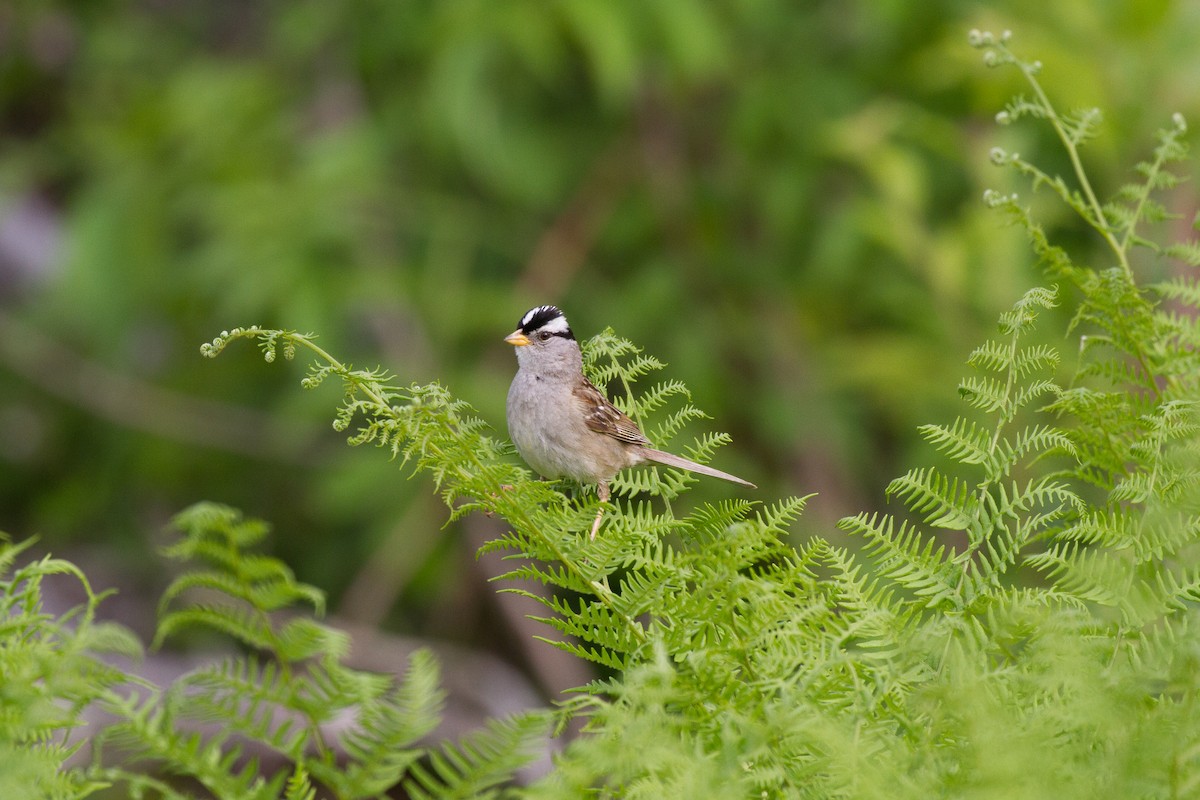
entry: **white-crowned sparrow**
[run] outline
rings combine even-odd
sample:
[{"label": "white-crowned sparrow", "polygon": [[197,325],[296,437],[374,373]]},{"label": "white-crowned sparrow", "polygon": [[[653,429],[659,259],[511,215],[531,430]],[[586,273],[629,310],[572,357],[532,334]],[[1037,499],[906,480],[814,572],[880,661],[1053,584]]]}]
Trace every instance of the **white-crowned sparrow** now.
[{"label": "white-crowned sparrow", "polygon": [[[616,407],[583,375],[581,350],[562,311],[555,306],[539,306],[528,311],[505,341],[516,347],[518,369],[507,395],[507,422],[511,438],[524,460],[545,478],[567,477],[583,483],[596,483],[602,504],[609,499],[608,481],[621,469],[652,462],[754,487],[736,476],[654,448],[635,423]],[[590,531],[594,539],[602,519],[603,504]]]}]

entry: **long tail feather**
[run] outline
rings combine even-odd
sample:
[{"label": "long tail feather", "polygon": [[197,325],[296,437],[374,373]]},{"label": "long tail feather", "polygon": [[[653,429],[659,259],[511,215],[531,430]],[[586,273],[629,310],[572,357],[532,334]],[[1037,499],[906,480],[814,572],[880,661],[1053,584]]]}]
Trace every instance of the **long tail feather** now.
[{"label": "long tail feather", "polygon": [[733,475],[667,452],[649,448],[643,448],[642,453],[647,460],[671,467],[685,470],[748,486],[753,488],[757,488],[754,484]]}]

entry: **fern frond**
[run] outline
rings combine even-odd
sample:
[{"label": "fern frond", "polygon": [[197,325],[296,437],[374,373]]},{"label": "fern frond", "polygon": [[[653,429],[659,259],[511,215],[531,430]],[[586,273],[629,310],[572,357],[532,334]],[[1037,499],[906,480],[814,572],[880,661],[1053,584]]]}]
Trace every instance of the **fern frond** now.
[{"label": "fern frond", "polygon": [[125,788],[125,796],[132,798],[155,798],[155,800],[194,800],[194,795],[184,793],[167,781],[129,769],[118,767],[95,768],[92,773],[102,784],[103,788],[110,789],[114,788]]},{"label": "fern frond", "polygon": [[1055,308],[1058,303],[1058,292],[1056,287],[1031,287],[1014,304],[1012,308],[1002,313],[999,319],[999,329],[1005,335],[1018,337],[1031,331],[1038,318],[1040,311]]},{"label": "fern frond", "polygon": [[610,488],[615,495],[661,497],[669,501],[679,496],[687,487],[696,483],[699,479],[688,471],[669,468],[664,466],[625,470],[610,480]]},{"label": "fern frond", "polygon": [[312,785],[308,773],[303,767],[298,765],[288,779],[285,787],[285,791],[282,800],[316,800],[316,788]]},{"label": "fern frond", "polygon": [[[648,414],[658,410],[676,397],[681,397],[690,402],[691,395],[685,384],[677,380],[670,380],[661,382],[641,392],[636,399],[637,410],[642,414]],[[619,399],[624,403],[626,398],[615,398],[614,403]],[[622,410],[627,412],[631,409],[622,407]]]},{"label": "fern frond", "polygon": [[278,629],[273,648],[274,656],[285,663],[294,663],[325,655],[340,659],[350,651],[350,636],[345,632],[304,617],[295,617],[284,624]]},{"label": "fern frond", "polygon": [[1005,474],[1019,462],[1033,455],[1063,454],[1073,456],[1078,453],[1075,444],[1068,431],[1046,424],[1035,424],[1022,429],[1012,436],[1008,449],[1010,453],[1004,461],[1004,466],[995,471]]},{"label": "fern frond", "polygon": [[428,767],[422,764],[415,764],[403,787],[409,796],[423,800],[468,800],[498,797],[497,787],[535,758],[543,748],[549,725],[549,717],[544,713],[530,713],[505,720],[491,720],[485,728],[466,737],[456,744],[448,743],[430,754]]},{"label": "fern frond", "polygon": [[1139,472],[1126,476],[1115,483],[1109,496],[1112,502],[1141,504],[1160,498],[1172,502],[1177,502],[1185,495],[1190,493],[1200,485],[1200,468],[1194,468],[1184,471],[1175,470],[1164,475],[1148,472]]},{"label": "fern frond", "polygon": [[378,796],[397,784],[426,752],[415,744],[437,726],[444,696],[438,688],[439,672],[437,662],[429,651],[421,649],[414,652],[403,680],[396,689],[387,696],[361,706],[355,728],[340,740],[350,760],[341,768],[330,761],[310,761],[310,771],[323,783],[334,789],[339,797],[353,798]]},{"label": "fern frond", "polygon": [[[0,576],[7,575],[11,570],[18,557],[37,542],[37,538],[30,538],[20,542],[13,542],[7,533],[0,532]],[[6,582],[10,588],[14,582]]]},{"label": "fern frond", "polygon": [[1075,145],[1081,144],[1095,137],[1098,129],[1104,119],[1100,110],[1092,107],[1075,110],[1064,115],[1061,119],[1063,126],[1067,133],[1067,140]]},{"label": "fern frond", "polygon": [[294,678],[290,707],[297,709],[315,724],[326,721],[343,710],[358,705],[370,705],[394,690],[394,679],[389,675],[364,672],[351,669],[333,658],[322,658],[307,663],[300,678]]},{"label": "fern frond", "polygon": [[[338,658],[346,653],[350,642],[344,633],[299,616],[279,626],[273,625],[268,615],[297,603],[306,603],[320,613],[324,606],[324,595],[318,589],[296,581],[291,569],[275,558],[241,551],[243,545],[257,543],[269,528],[259,520],[245,520],[235,509],[203,502],[179,514],[172,524],[186,536],[165,551],[171,557],[200,559],[217,569],[188,571],[176,578],[164,593],[159,606],[160,619],[154,646],[185,627],[209,627],[232,637],[253,648],[265,650],[286,663],[299,662],[321,654]],[[170,606],[194,590],[205,590],[234,602],[215,600],[174,609]]]},{"label": "fern frond", "polygon": [[[582,599],[572,606],[571,601],[551,596],[544,602],[557,613],[554,617],[533,617],[571,637],[576,638],[605,654],[603,663],[624,665],[628,663],[629,656],[636,652],[642,644],[642,638],[634,635],[630,624],[634,619],[624,609]],[[625,605],[618,601],[617,606]]]},{"label": "fern frond", "polygon": [[315,588],[297,584],[290,572],[276,576],[250,578],[244,571],[239,574],[202,570],[189,572],[176,578],[164,592],[160,601],[160,609],[164,609],[174,600],[185,593],[193,590],[204,589],[244,601],[254,607],[268,612],[275,611],[299,602],[307,602],[318,608],[323,604],[323,594]]},{"label": "fern frond", "polygon": [[840,529],[866,538],[865,551],[876,557],[880,574],[887,576],[919,597],[929,608],[946,604],[956,608],[962,602],[956,586],[955,577],[944,546],[935,547],[935,540],[924,537],[916,528],[903,521],[897,528],[891,515],[864,514],[844,519],[837,523]]},{"label": "fern frond", "polygon": [[1128,472],[1130,465],[1130,446],[1145,433],[1138,400],[1123,392],[1099,391],[1085,387],[1077,387],[1063,391],[1055,401],[1047,406],[1047,410],[1074,417],[1077,421],[1069,433],[1078,464],[1073,472],[1077,477],[1108,492]]},{"label": "fern frond", "polygon": [[1129,595],[1132,583],[1132,576],[1128,564],[1112,556],[1109,552],[1087,549],[1078,542],[1064,542],[1052,546],[1046,551],[1028,556],[1024,562],[1045,574],[1058,590],[1083,601],[1096,603],[1130,612]]},{"label": "fern frond", "polygon": [[1011,401],[1012,409],[1023,409],[1035,401],[1040,399],[1047,395],[1056,396],[1061,390],[1053,380],[1038,380],[1028,382],[1021,386],[1014,394]]},{"label": "fern frond", "polygon": [[975,422],[959,417],[951,427],[934,424],[919,425],[918,431],[923,438],[935,447],[937,451],[962,464],[983,464],[989,461],[991,433],[978,426]]},{"label": "fern frond", "polygon": [[689,534],[693,537],[706,540],[720,540],[736,524],[745,520],[755,506],[755,502],[740,498],[722,500],[717,503],[706,503],[693,510],[687,519]]},{"label": "fern frond", "polygon": [[[272,662],[261,664],[253,659],[230,659],[218,664],[202,668],[187,675],[177,684],[168,700],[173,704],[173,713],[208,722],[223,723],[227,730],[260,742],[285,755],[296,758],[303,754],[308,738],[306,726],[297,717],[276,719],[276,709],[309,711],[299,700],[297,683],[291,675],[281,670]],[[334,712],[316,709],[318,714]]]},{"label": "fern frond", "polygon": [[[619,381],[627,396],[631,383],[650,373],[662,369],[665,365],[656,358],[644,354],[628,340],[619,337],[609,328],[584,343],[582,347],[584,372],[597,386],[604,387],[615,381]],[[636,420],[639,415],[636,409],[632,409]]]},{"label": "fern frond", "polygon": [[1004,382],[993,378],[969,376],[961,380],[958,391],[960,397],[973,407],[985,413],[998,413],[1006,417],[1011,413],[1012,403],[1007,386]]},{"label": "fern frond", "polygon": [[1182,262],[1190,266],[1200,266],[1200,242],[1193,241],[1189,241],[1171,245],[1163,248],[1162,252],[1167,256]]},{"label": "fern frond", "polygon": [[[559,565],[530,562],[507,572],[491,577],[490,581],[508,581],[535,582],[567,591],[585,594],[591,591],[590,583],[578,573]],[[500,591],[529,594],[521,590],[506,588]],[[542,595],[533,595],[540,598]]]},{"label": "fern frond", "polygon": [[658,446],[664,446],[672,441],[688,423],[699,420],[706,419],[707,415],[697,407],[686,404],[669,415],[647,432],[648,437]]},{"label": "fern frond", "polygon": [[1060,542],[1078,542],[1086,545],[1103,547],[1107,549],[1127,549],[1135,546],[1139,538],[1139,521],[1125,508],[1117,507],[1090,510],[1056,532],[1055,537]]},{"label": "fern frond", "polygon": [[270,531],[269,525],[261,520],[244,518],[238,510],[217,503],[199,502],[172,517],[171,527],[186,537],[165,550],[166,556],[174,558],[212,558],[218,566],[229,564],[228,550],[224,553],[214,550],[197,550],[206,543],[226,544],[230,548],[240,550],[260,544]]},{"label": "fern frond", "polygon": [[811,495],[791,497],[765,507],[755,515],[761,528],[761,534],[765,537],[781,537],[787,534],[789,527],[801,514]]},{"label": "fern frond", "polygon": [[1050,478],[1043,477],[1032,481],[1022,489],[1013,483],[1008,490],[1001,484],[995,484],[983,497],[982,506],[987,509],[980,526],[986,533],[986,538],[973,542],[975,549],[982,552],[984,560],[976,566],[983,581],[992,582],[1020,560],[1020,555],[1026,544],[1045,533],[1046,529],[1079,512],[1083,504],[1077,495],[1066,485]]},{"label": "fern frond", "polygon": [[891,482],[885,491],[887,497],[899,497],[912,512],[922,515],[926,525],[953,530],[967,530],[976,518],[975,499],[971,486],[955,477],[949,477],[932,468],[916,468]]},{"label": "fern frond", "polygon": [[[556,639],[535,635],[535,639],[569,653],[581,659],[595,663],[612,670],[621,671],[625,669],[630,665],[628,660],[623,654],[601,647],[577,643],[573,641]],[[554,626],[558,618],[551,618],[535,617],[540,621]]]},{"label": "fern frond", "polygon": [[713,456],[718,449],[732,442],[732,437],[722,432],[709,432],[701,435],[689,446],[684,451],[687,456],[697,462],[705,464],[711,461]]},{"label": "fern frond", "polygon": [[1129,514],[1122,514],[1117,518],[1127,521],[1121,532],[1125,534],[1113,547],[1121,546],[1132,547],[1137,563],[1172,561],[1181,559],[1194,543],[1200,540],[1200,518],[1193,514],[1185,514],[1168,507],[1169,510],[1148,509],[1143,511],[1135,521]]},{"label": "fern frond", "polygon": [[1153,620],[1174,611],[1186,611],[1200,601],[1200,568],[1194,567],[1190,569],[1167,569],[1155,570],[1152,577],[1153,597],[1155,605],[1151,612],[1145,615],[1145,620]]},{"label": "fern frond", "polygon": [[189,732],[178,726],[171,704],[163,705],[155,693],[141,701],[134,697],[113,701],[111,709],[119,714],[121,721],[104,730],[93,744],[98,755],[108,745],[120,748],[133,748],[141,759],[160,764],[168,771],[191,776],[217,797],[237,797],[252,800],[272,800],[277,797],[287,772],[280,771],[270,778],[260,776],[256,761],[243,759],[243,748],[230,740],[229,732],[220,730],[209,736],[197,731]]},{"label": "fern frond", "polygon": [[894,590],[886,586],[883,581],[865,571],[862,564],[855,562],[844,550],[826,545],[821,548],[824,562],[833,570],[831,598],[841,612],[835,625],[832,620],[828,623],[835,629],[840,629],[839,645],[845,647],[851,644],[881,656],[892,656],[902,652],[920,618],[895,597]]},{"label": "fern frond", "polygon": [[1011,368],[1022,381],[1037,372],[1057,367],[1061,359],[1058,349],[1048,345],[1037,345],[1017,349],[1015,354],[1010,344],[989,340],[970,354],[966,363],[977,369],[1006,374]]},{"label": "fern frond", "polygon": [[277,644],[276,637],[268,622],[251,610],[226,604],[198,603],[186,608],[167,612],[160,618],[152,646],[156,647],[167,638],[182,630],[193,626],[212,629],[229,636],[253,648],[269,651]]}]

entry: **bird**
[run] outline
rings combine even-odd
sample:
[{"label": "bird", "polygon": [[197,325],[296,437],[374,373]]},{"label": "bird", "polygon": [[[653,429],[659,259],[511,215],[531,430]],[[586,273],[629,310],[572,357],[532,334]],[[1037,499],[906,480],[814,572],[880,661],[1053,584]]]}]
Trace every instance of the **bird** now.
[{"label": "bird", "polygon": [[655,448],[636,423],[614,405],[583,373],[581,349],[563,312],[555,305],[540,305],[523,314],[517,328],[504,339],[514,347],[519,366],[507,394],[506,413],[509,434],[516,449],[530,467],[547,479],[570,478],[580,483],[596,485],[601,504],[589,536],[594,539],[600,527],[605,505],[610,497],[608,482],[623,469],[649,463],[680,469],[756,488],[752,483],[731,474]]}]

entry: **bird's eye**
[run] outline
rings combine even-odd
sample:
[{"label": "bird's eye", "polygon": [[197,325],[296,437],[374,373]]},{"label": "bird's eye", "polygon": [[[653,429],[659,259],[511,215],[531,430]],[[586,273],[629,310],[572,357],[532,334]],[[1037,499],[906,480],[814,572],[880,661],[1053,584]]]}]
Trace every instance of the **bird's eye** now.
[{"label": "bird's eye", "polygon": [[540,331],[538,334],[538,338],[542,341],[546,341],[550,338],[552,334],[547,331]]}]

